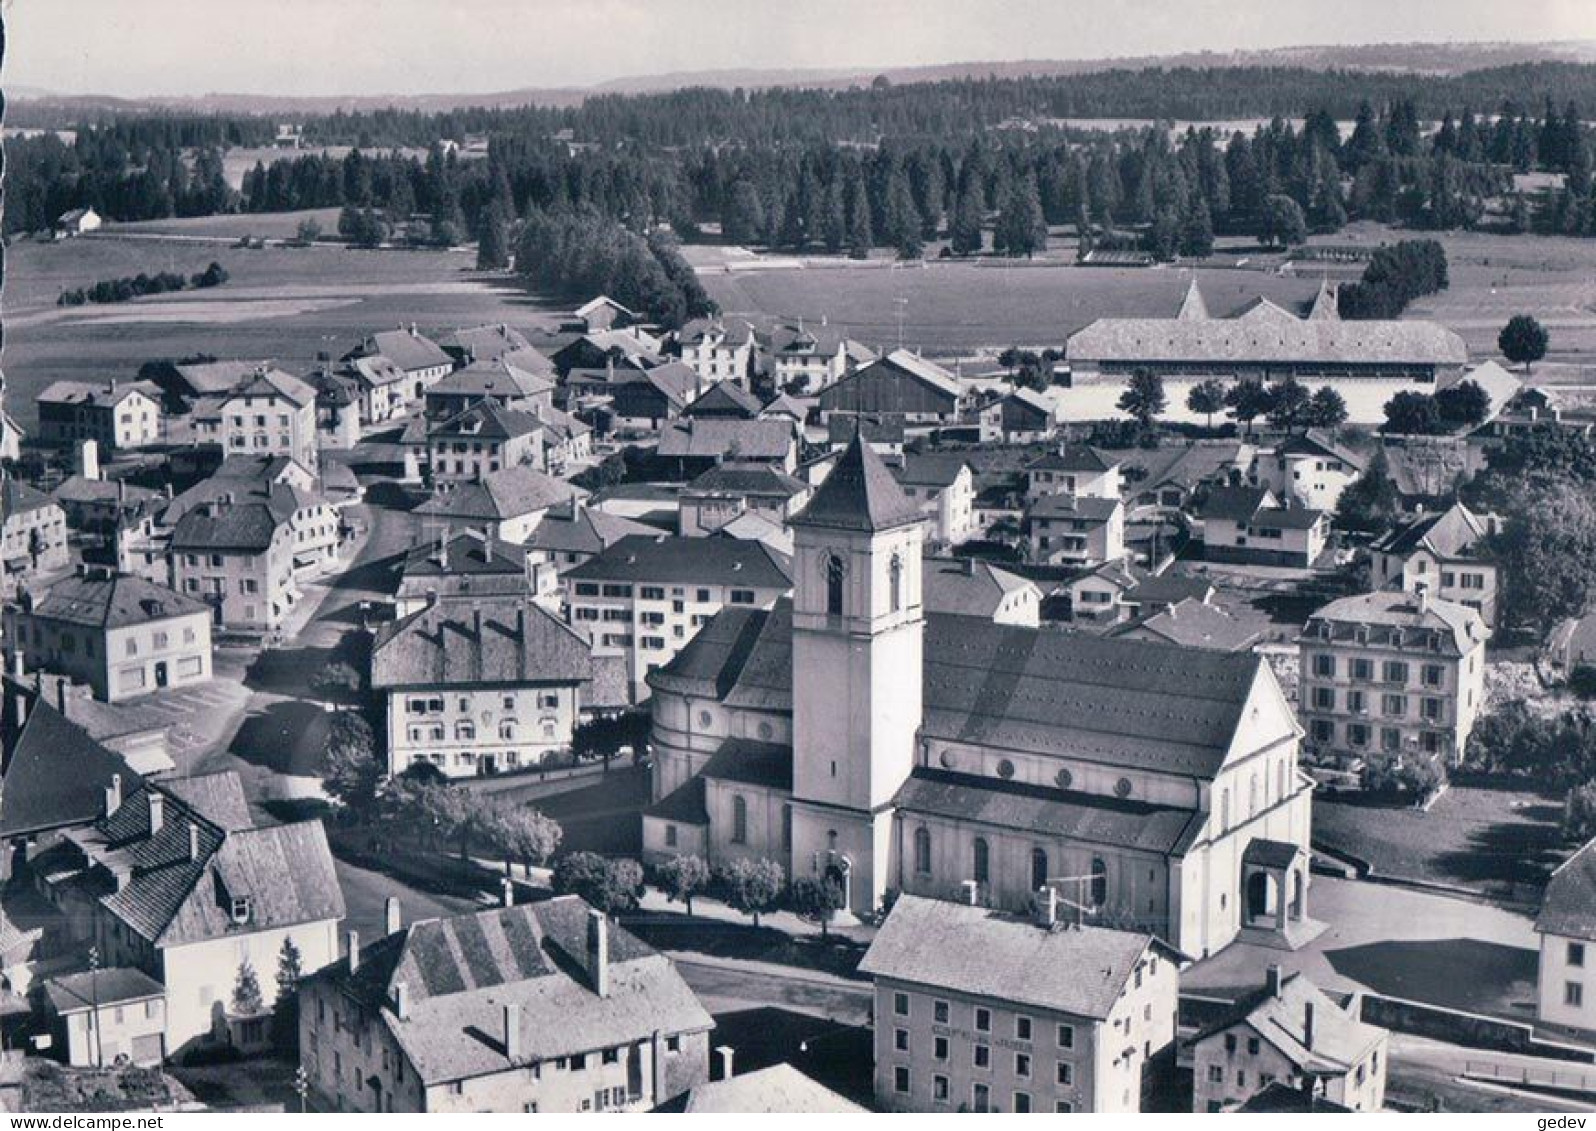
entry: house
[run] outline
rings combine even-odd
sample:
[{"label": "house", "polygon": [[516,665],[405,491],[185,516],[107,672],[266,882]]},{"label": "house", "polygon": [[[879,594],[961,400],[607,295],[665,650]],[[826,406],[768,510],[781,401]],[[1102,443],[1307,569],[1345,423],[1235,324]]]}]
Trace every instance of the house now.
[{"label": "house", "polygon": [[503,323],[458,328],[443,335],[437,341],[442,350],[453,360],[455,367],[464,367],[474,362],[494,362],[508,353],[532,349],[531,343],[521,332]]},{"label": "house", "polygon": [[533,593],[533,581],[523,548],[471,529],[457,533],[440,535],[437,539],[410,548],[399,568],[398,586],[394,595],[395,619],[400,621],[427,606],[430,601],[471,600],[506,598],[530,599]]},{"label": "house", "polygon": [[87,572],[59,581],[40,597],[25,592],[17,605],[7,607],[5,617],[6,638],[14,649],[20,649],[29,667],[44,667],[89,684],[97,698],[113,703],[161,689],[203,683],[211,678],[211,609],[206,603],[135,576]]},{"label": "house", "polygon": [[528,600],[514,597],[463,601],[433,600],[409,617],[382,626],[372,646],[370,687],[386,698],[388,773],[398,775],[417,762],[429,762],[447,777],[486,775],[538,765],[550,752],[569,748],[579,714],[582,687],[593,679],[588,644],[546,610]]},{"label": "house", "polygon": [[1495,439],[1547,431],[1562,431],[1589,437],[1596,428],[1596,420],[1586,408],[1568,405],[1555,389],[1539,386],[1524,386],[1504,404],[1498,412],[1474,433]]},{"label": "house", "polygon": [[1578,669],[1584,667],[1596,667],[1596,615],[1589,614],[1578,618],[1568,618],[1558,623],[1549,635],[1545,654],[1548,666],[1560,677],[1567,679]]},{"label": "house", "polygon": [[823,465],[819,460],[833,460],[846,448],[856,435],[861,434],[877,455],[899,457],[903,455],[907,436],[903,418],[889,414],[863,415],[838,414],[825,418],[826,442],[831,450],[817,460],[812,460],[803,465],[812,481],[818,482],[822,470],[829,470],[829,462]]},{"label": "house", "polygon": [[627,517],[588,506],[582,498],[573,496],[566,504],[551,507],[526,539],[524,546],[535,583],[534,592],[540,599],[554,596],[558,591],[559,578],[568,570],[596,556],[626,536],[652,537],[660,533],[657,529]]},{"label": "house", "polygon": [[[995,414],[995,427],[991,430],[1005,442],[1018,444],[1044,442],[1051,438],[1059,424],[1056,403],[1044,394],[1023,386],[995,402],[991,407]],[[988,439],[983,428],[983,440]]]},{"label": "house", "polygon": [[347,363],[365,357],[382,357],[405,373],[406,381],[404,398],[407,403],[421,399],[426,390],[454,369],[454,360],[435,341],[420,333],[414,322],[405,327],[371,334],[341,359]]},{"label": "house", "polygon": [[900,417],[909,425],[952,424],[957,420],[963,397],[961,384],[952,373],[908,350],[898,349],[881,358],[869,361],[821,390],[818,396],[819,408],[824,417],[836,412],[891,414]]},{"label": "house", "polygon": [[541,407],[533,411],[541,426],[545,470],[552,474],[562,476],[575,469],[573,465],[591,460],[593,454],[591,426],[576,417],[554,408]]},{"label": "house", "polygon": [[585,303],[574,312],[575,322],[590,332],[624,328],[642,320],[638,314],[615,300],[605,295],[599,295]]},{"label": "house", "polygon": [[1249,478],[1253,486],[1267,487],[1278,499],[1313,509],[1329,512],[1335,511],[1342,491],[1362,473],[1367,461],[1321,430],[1310,429],[1304,433],[1289,435],[1271,450],[1257,451]]},{"label": "house", "polygon": [[1342,760],[1381,754],[1390,758],[1434,758],[1455,766],[1461,761],[1470,732],[1483,707],[1486,627],[1475,610],[1432,598],[1422,589],[1416,592],[1386,591],[1342,598],[1318,610],[1308,620],[1299,639],[1300,661],[1299,715],[1307,732],[1308,749],[1322,756]]},{"label": "house", "polygon": [[9,590],[20,582],[31,582],[67,568],[70,562],[65,512],[59,504],[35,489],[8,476],[0,476],[0,572]]},{"label": "house", "polygon": [[213,402],[228,393],[242,382],[272,365],[268,359],[255,360],[204,360],[152,363],[141,368],[139,376],[159,388],[171,407],[188,411],[204,400]]},{"label": "house", "polygon": [[595,657],[624,657],[634,702],[647,697],[646,675],[675,656],[706,622],[727,605],[766,610],[791,588],[790,561],[759,542],[658,535],[624,537],[587,561],[562,571],[567,621],[591,646]]},{"label": "house", "polygon": [[1202,520],[1204,556],[1210,561],[1310,569],[1324,551],[1329,537],[1329,514],[1287,501],[1283,505],[1269,489],[1261,487],[1217,487],[1210,491],[1197,516]]},{"label": "house", "polygon": [[104,538],[112,536],[122,523],[138,522],[140,517],[150,512],[159,496],[149,489],[129,484],[126,480],[100,478],[97,466],[92,477],[76,474],[62,481],[50,497],[62,508],[69,530],[82,534]]},{"label": "house", "polygon": [[1256,452],[1250,444],[1237,441],[1195,442],[1183,445],[1162,445],[1153,449],[1137,449],[1127,453],[1122,464],[1122,491],[1128,506],[1170,509],[1189,509],[1205,488],[1242,485],[1250,469]]},{"label": "house", "polygon": [[[693,1114],[804,1114],[817,1116],[867,1114],[866,1109],[783,1062],[750,1072],[730,1075],[698,1085],[655,1110]],[[730,1065],[730,1048],[722,1045],[718,1050]]]},{"label": "house", "polygon": [[1125,557],[1125,507],[1117,498],[1101,498],[1063,494],[1044,496],[1029,508],[1026,517],[1030,559],[1034,563],[1091,566]]},{"label": "house", "polygon": [[962,455],[937,453],[925,454],[905,453],[898,462],[889,464],[905,495],[916,502],[929,520],[928,535],[933,541],[950,546],[957,546],[983,533],[976,518],[974,472]]},{"label": "house", "polygon": [[769,463],[790,474],[797,469],[798,439],[793,424],[783,419],[744,420],[715,418],[689,418],[669,423],[661,432],[656,453],[660,459],[674,462],[677,477],[685,482],[726,460]]},{"label": "house", "polygon": [[1124,379],[1141,370],[1169,378],[1277,381],[1288,375],[1304,383],[1330,379],[1383,378],[1435,386],[1439,380],[1462,371],[1468,360],[1466,344],[1458,334],[1436,323],[1417,320],[1341,320],[1332,303],[1316,303],[1311,317],[1303,318],[1264,298],[1254,300],[1230,317],[1211,317],[1193,280],[1178,316],[1166,318],[1100,318],[1070,336],[1064,351],[1074,383]]},{"label": "house", "polygon": [[100,215],[92,206],[72,209],[60,215],[53,226],[53,237],[58,240],[70,238],[99,230],[103,223]]},{"label": "house", "polygon": [[1272,1086],[1280,1085],[1353,1111],[1378,1112],[1384,1108],[1389,1032],[1365,1023],[1299,973],[1284,975],[1278,965],[1268,966],[1264,987],[1242,997],[1190,1040],[1194,1063],[1194,1113],[1231,1111]]},{"label": "house", "polygon": [[509,409],[492,400],[484,400],[434,425],[426,431],[427,468],[433,484],[461,483],[479,479],[492,473],[524,464],[542,465],[542,422],[530,413]]},{"label": "house", "polygon": [[758,397],[735,382],[719,381],[709,385],[705,391],[690,402],[681,411],[681,415],[699,418],[724,418],[750,420],[759,418],[764,408]]},{"label": "house", "polygon": [[142,971],[128,966],[63,975],[46,981],[41,996],[43,1018],[56,1046],[64,1052],[66,1064],[76,1067],[110,1067],[122,1060],[144,1068],[158,1067],[165,1058],[166,1008],[165,987]]},{"label": "house", "polygon": [[728,461],[708,470],[684,486],[679,496],[679,518],[678,533],[685,537],[700,537],[715,533],[737,517],[747,514],[763,516],[778,527],[808,499],[809,486],[771,464]]},{"label": "house", "polygon": [[1583,845],[1551,874],[1534,927],[1540,941],[1535,1018],[1543,1023],[1596,1033],[1596,984],[1588,995],[1586,972],[1596,966],[1596,840]]},{"label": "house", "polygon": [[[346,910],[320,820],[256,826],[237,776],[230,772],[157,783],[112,781],[104,790],[102,811],[89,823],[67,828],[30,858],[27,865],[40,888],[67,919],[80,948],[95,947],[104,967],[133,966],[164,986],[166,1001],[166,1055],[179,1056],[215,1044],[263,1045],[268,1014],[277,994],[274,973],[285,941],[292,940],[308,970],[323,966],[337,954],[337,926]],[[262,995],[262,1012],[240,1014],[233,1009],[233,989],[243,969],[254,970]]]},{"label": "house", "polygon": [[952,559],[926,557],[922,563],[923,599],[927,613],[981,617],[996,623],[1037,627],[1042,593],[1035,583],[985,561],[969,557]]},{"label": "house", "polygon": [[1228,613],[1195,597],[1187,597],[1173,603],[1154,606],[1110,630],[1110,635],[1130,639],[1154,641],[1186,647],[1233,652],[1249,650],[1259,643],[1261,634],[1257,628],[1238,621]]},{"label": "house", "polygon": [[573,895],[546,901],[400,925],[395,908],[386,935],[363,949],[352,934],[347,958],[314,973],[301,989],[299,1048],[310,1087],[337,1111],[546,1113],[647,1110],[706,1081],[711,1018],[669,960]]},{"label": "house", "polygon": [[508,409],[530,413],[553,408],[554,383],[552,365],[535,350],[528,349],[505,354],[491,360],[477,360],[434,382],[424,393],[424,414],[427,419],[436,421],[449,418],[485,400],[491,400]]},{"label": "house", "polygon": [[746,511],[719,528],[712,536],[717,537],[761,542],[772,550],[789,557],[793,549],[793,539],[790,531],[784,523],[753,511]]},{"label": "house", "polygon": [[[214,473],[171,501],[158,512],[159,530],[171,532],[186,513],[195,507],[209,502],[228,506],[246,501],[264,504],[275,523],[286,525],[291,552],[290,565],[295,579],[321,574],[335,564],[344,529],[336,504],[322,489],[349,473],[340,465],[329,463],[320,478],[287,456],[228,456]],[[358,489],[357,482],[346,495],[351,498]]]},{"label": "house", "polygon": [[316,422],[318,447],[324,450],[350,450],[360,443],[362,423],[369,410],[365,403],[365,391],[361,382],[349,372],[337,372],[323,368],[308,374],[305,380],[316,392]]},{"label": "house", "polygon": [[1490,426],[1508,407],[1525,387],[1524,382],[1493,360],[1488,360],[1462,373],[1444,377],[1438,382],[1437,393],[1466,382],[1476,385],[1486,394],[1487,400],[1483,423],[1475,428],[1474,435],[1491,435]]},{"label": "house", "polygon": [[561,376],[568,376],[579,369],[601,372],[626,369],[641,371],[661,365],[665,360],[658,351],[658,344],[652,337],[626,330],[605,330],[585,333],[554,352],[550,359]]},{"label": "house", "polygon": [[220,443],[226,455],[257,455],[286,456],[314,473],[319,467],[317,440],[317,393],[310,384],[279,369],[263,368],[243,381],[220,399],[217,409],[221,419]]},{"label": "house", "polygon": [[224,497],[201,502],[186,511],[173,528],[170,545],[173,587],[184,595],[201,598],[211,605],[214,626],[263,634],[279,629],[299,597],[294,570],[294,533],[289,522],[268,501],[253,496],[234,501]]},{"label": "house", "polygon": [[586,497],[587,493],[580,488],[524,464],[493,471],[475,480],[447,484],[414,510],[428,528],[440,526],[447,532],[463,529],[480,530],[503,542],[522,544],[553,507]]},{"label": "house", "polygon": [[1422,586],[1436,598],[1475,609],[1488,629],[1495,626],[1499,578],[1497,566],[1483,556],[1485,539],[1499,532],[1500,520],[1493,515],[1476,515],[1461,503],[1454,503],[1446,510],[1426,515],[1421,511],[1416,519],[1376,539],[1370,547],[1371,584],[1377,588],[1392,588],[1413,592]]},{"label": "house", "polygon": [[[1167,1058],[1174,1042],[1181,955],[1152,934],[1073,922],[1051,884],[1038,893],[1038,908],[1031,916],[1012,916],[964,903],[905,894],[897,900],[858,967],[874,984],[875,1098],[883,1109],[899,1112],[1140,1113],[1148,1063]],[[1065,900],[1075,898],[1074,885],[1066,885]]]},{"label": "house", "polygon": [[1104,451],[1086,445],[1066,441],[1026,466],[1026,502],[1033,504],[1048,496],[1059,494],[1106,499],[1119,499],[1122,492],[1120,462]]},{"label": "house", "polygon": [[1214,597],[1214,586],[1206,578],[1176,573],[1152,573],[1124,559],[1111,559],[1068,580],[1054,592],[1066,597],[1068,602],[1064,618],[1079,624],[1104,625],[1120,624],[1189,599],[1205,605]]},{"label": "house", "polygon": [[[380,353],[352,358],[344,363],[340,372],[352,382],[361,422],[368,425],[383,423],[405,415],[410,403],[410,395],[415,383],[413,378],[395,362]],[[313,380],[312,385],[322,386]]]},{"label": "house", "polygon": [[835,383],[856,366],[875,360],[873,353],[823,324],[818,330],[800,323],[793,325],[778,325],[771,331],[766,350],[772,383],[777,390],[811,395]]},{"label": "house", "polygon": [[712,388],[724,382],[739,388],[749,380],[754,358],[755,340],[752,327],[745,320],[735,319],[729,323],[719,318],[691,320],[677,332],[675,342],[679,358],[697,374],[700,388]]},{"label": "house", "polygon": [[698,392],[700,379],[693,369],[681,362],[671,362],[643,370],[617,369],[609,370],[603,390],[610,398],[614,428],[657,431],[668,422],[679,417]]},{"label": "house", "polygon": [[[1111,922],[1127,915],[1190,955],[1214,954],[1240,935],[1293,945],[1315,927],[1305,916],[1311,784],[1298,769],[1298,729],[1290,704],[1262,659],[925,613],[921,580],[923,519],[873,451],[856,440],[802,513],[795,516],[794,595],[766,609],[727,607],[647,681],[652,694],[653,806],[643,812],[643,853],[652,860],[691,850],[715,863],[747,855],[775,858],[794,876],[829,876],[842,887],[854,914],[874,914],[886,891],[948,899],[973,880],[979,900],[995,908],[1022,910],[1050,877],[1098,877],[1087,894]],[[1270,893],[1286,892],[1290,913],[1280,929]]]},{"label": "house", "polygon": [[92,440],[107,451],[131,450],[157,443],[161,440],[162,412],[159,389],[150,382],[118,382],[113,379],[106,384],[74,381],[56,381],[38,394],[39,438],[45,443],[71,447],[85,440]]}]

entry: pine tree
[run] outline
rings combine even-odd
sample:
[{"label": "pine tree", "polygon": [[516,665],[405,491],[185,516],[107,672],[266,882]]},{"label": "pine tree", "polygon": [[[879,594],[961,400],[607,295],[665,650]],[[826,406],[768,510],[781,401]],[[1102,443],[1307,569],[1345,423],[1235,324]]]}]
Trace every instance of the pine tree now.
[{"label": "pine tree", "polygon": [[1214,234],[1208,202],[1200,195],[1194,193],[1181,223],[1179,238],[1179,250],[1181,255],[1194,258],[1206,258],[1213,253]]},{"label": "pine tree", "polygon": [[231,1012],[237,1016],[248,1017],[259,1015],[265,1009],[257,975],[252,965],[246,957],[239,965],[231,998]]},{"label": "pine tree", "polygon": [[868,259],[874,243],[871,225],[870,210],[863,180],[859,179],[855,183],[850,205],[847,239],[849,257],[858,260]]},{"label": "pine tree", "polygon": [[966,256],[979,253],[984,245],[982,227],[984,218],[979,189],[967,185],[959,194],[950,229],[950,247],[954,255]]},{"label": "pine tree", "polygon": [[1041,208],[1035,176],[1028,175],[1012,184],[1001,207],[994,234],[994,249],[1011,256],[1024,255],[1029,258],[1046,247],[1047,231]]},{"label": "pine tree", "polygon": [[482,228],[478,244],[477,266],[478,270],[502,270],[508,267],[510,243],[508,219],[499,204],[495,202],[484,210],[481,223]]},{"label": "pine tree", "polygon": [[841,252],[847,240],[848,226],[841,176],[833,176],[824,191],[821,212],[821,239],[827,252],[833,254]]},{"label": "pine tree", "polygon": [[273,1006],[273,1015],[271,1025],[274,1046],[284,1050],[292,1050],[297,1042],[298,1030],[298,987],[303,974],[301,952],[290,937],[285,937],[279,951],[276,978],[277,991]]}]

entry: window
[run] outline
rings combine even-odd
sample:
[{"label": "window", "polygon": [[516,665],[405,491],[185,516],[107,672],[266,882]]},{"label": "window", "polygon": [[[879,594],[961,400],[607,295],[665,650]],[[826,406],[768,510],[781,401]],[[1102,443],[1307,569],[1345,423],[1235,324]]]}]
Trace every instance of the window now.
[{"label": "window", "polygon": [[1094,858],[1091,865],[1090,898],[1093,906],[1102,906],[1106,901],[1108,884],[1106,863],[1100,858]]},{"label": "window", "polygon": [[1408,678],[1408,667],[1406,663],[1399,661],[1386,661],[1383,666],[1383,674],[1384,682],[1401,684],[1406,682]]},{"label": "window", "polygon": [[729,598],[730,603],[734,605],[751,605],[755,604],[756,596],[753,590],[739,589],[734,589],[730,591]]},{"label": "window", "polygon": [[977,1032],[990,1032],[992,1027],[991,1022],[991,1014],[990,1010],[984,1007],[977,1007],[974,1016],[974,1025]]},{"label": "window", "polygon": [[1224,1047],[1227,1054],[1233,1054],[1237,1051],[1238,1043],[1237,1036],[1233,1033],[1227,1033],[1224,1037]]},{"label": "window", "polygon": [[1057,1047],[1064,1049],[1074,1048],[1074,1038],[1075,1032],[1072,1025],[1060,1023],[1057,1027],[1056,1038]]},{"label": "window", "polygon": [[733,797],[733,827],[730,841],[735,844],[746,844],[748,839],[747,818],[747,805],[745,799],[739,795]]},{"label": "window", "polygon": [[1583,967],[1584,963],[1585,948],[1583,943],[1569,942],[1567,946],[1567,965],[1574,967]]},{"label": "window", "polygon": [[1365,681],[1372,680],[1373,676],[1373,661],[1367,659],[1355,658],[1351,661],[1352,669],[1352,678]]},{"label": "window", "polygon": [[1407,713],[1407,699],[1405,695],[1387,694],[1382,697],[1382,711],[1387,716],[1401,716]]},{"label": "window", "polygon": [[1046,885],[1049,870],[1047,853],[1041,847],[1032,849],[1031,860],[1031,888],[1033,892]]},{"label": "window", "polygon": [[1444,670],[1440,664],[1426,664],[1423,669],[1423,681],[1426,686],[1433,687],[1441,687],[1444,681]]},{"label": "window", "polygon": [[889,579],[890,611],[897,612],[901,610],[902,604],[902,586],[903,564],[901,559],[898,555],[894,554],[889,564]]},{"label": "window", "polygon": [[931,873],[931,838],[927,829],[920,827],[914,831],[914,864],[916,873],[927,875]]},{"label": "window", "polygon": [[1015,1020],[1015,1033],[1016,1039],[1028,1042],[1032,1040],[1032,1018],[1025,1016],[1018,1016]]},{"label": "window", "polygon": [[678,843],[678,837],[677,826],[673,824],[667,824],[665,831],[665,843],[667,847],[676,847]]},{"label": "window", "polygon": [[933,1078],[933,1101],[939,1104],[947,1104],[949,1100],[949,1080],[947,1076],[936,1074]]},{"label": "window", "polygon": [[987,841],[981,837],[977,837],[973,842],[973,878],[977,883],[982,884],[988,883],[990,874],[989,861],[989,847]]},{"label": "window", "polygon": [[893,998],[893,1013],[897,1016],[908,1016],[910,1012],[909,998],[908,994],[901,992],[895,992]]},{"label": "window", "polygon": [[840,557],[830,556],[825,563],[826,601],[826,613],[830,616],[840,616],[843,612],[843,592],[845,565]]},{"label": "window", "polygon": [[894,1071],[894,1091],[900,1094],[907,1094],[910,1090],[910,1070],[904,1066],[895,1066]]},{"label": "window", "polygon": [[126,641],[126,656],[138,656],[138,647],[136,639],[130,637]]},{"label": "window", "polygon": [[1032,1111],[1031,1098],[1028,1093],[1016,1092],[1014,1096],[1014,1111],[1017,1113],[1029,1113]]},{"label": "window", "polygon": [[1336,666],[1336,657],[1326,654],[1319,654],[1314,657],[1313,671],[1316,676],[1325,677],[1334,677]]},{"label": "window", "polygon": [[933,1004],[933,1018],[936,1024],[948,1024],[950,1012],[950,1007],[948,1002],[944,1000],[936,1000]]},{"label": "window", "polygon": [[1073,1112],[1073,1105],[1069,1101],[1063,1100],[1055,1100],[1055,1113],[1067,1114]]},{"label": "window", "polygon": [[973,1047],[973,1063],[974,1067],[983,1069],[990,1068],[991,1061],[990,1054],[991,1050],[989,1045],[976,1043]]},{"label": "window", "polygon": [[653,586],[641,586],[639,595],[641,599],[648,600],[665,600],[665,591],[663,587]]},{"label": "window", "polygon": [[1209,1083],[1222,1084],[1224,1079],[1224,1074],[1222,1066],[1216,1065],[1211,1065],[1208,1069],[1207,1077]]},{"label": "window", "polygon": [[941,1036],[935,1036],[933,1042],[933,1058],[938,1061],[947,1061],[949,1058],[949,1042],[947,1037]]},{"label": "window", "polygon": [[1564,997],[1565,1005],[1573,1007],[1582,1007],[1583,999],[1582,984],[1577,982],[1567,982],[1565,986],[1565,993]]},{"label": "window", "polygon": [[1315,709],[1329,711],[1335,709],[1335,692],[1333,688],[1325,687],[1315,687],[1313,691],[1313,705]]},{"label": "window", "polygon": [[1016,1053],[1014,1059],[1014,1072],[1017,1078],[1028,1079],[1031,1074],[1031,1057],[1025,1053]]},{"label": "window", "polygon": [[1061,1061],[1056,1063],[1055,1070],[1055,1079],[1057,1084],[1065,1086],[1073,1086],[1073,1065],[1068,1062]]},{"label": "window", "polygon": [[988,1112],[990,1108],[990,1090],[989,1085],[982,1083],[975,1083],[972,1087],[972,1096],[971,1107],[974,1112]]},{"label": "window", "polygon": [[908,1030],[901,1028],[894,1028],[894,1049],[897,1051],[906,1052],[910,1051],[910,1047],[909,1034]]}]

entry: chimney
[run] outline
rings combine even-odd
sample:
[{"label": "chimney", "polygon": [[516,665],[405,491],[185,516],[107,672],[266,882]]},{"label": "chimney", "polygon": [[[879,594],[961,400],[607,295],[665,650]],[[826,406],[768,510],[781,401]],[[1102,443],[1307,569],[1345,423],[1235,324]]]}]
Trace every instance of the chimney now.
[{"label": "chimney", "polygon": [[961,885],[964,902],[971,906],[977,906],[979,901],[979,884],[975,879],[964,880]]},{"label": "chimney", "polygon": [[78,449],[77,471],[85,480],[96,481],[101,479],[97,442],[92,439],[86,439],[80,442]]},{"label": "chimney", "polygon": [[734,1074],[734,1048],[729,1045],[720,1045],[715,1049],[720,1058],[721,1072],[721,1080],[731,1079]]},{"label": "chimney", "polygon": [[501,903],[504,908],[513,908],[516,904],[516,898],[514,882],[509,876],[501,878]]},{"label": "chimney", "polygon": [[1058,896],[1054,887],[1049,883],[1038,889],[1036,896],[1036,911],[1037,925],[1049,930],[1058,924]]},{"label": "chimney", "polygon": [[188,827],[189,841],[189,858],[191,862],[197,861],[200,855],[199,838],[199,830],[197,825],[191,823]]},{"label": "chimney", "polygon": [[384,907],[385,915],[385,935],[392,935],[398,933],[402,928],[401,906],[398,897],[390,896],[385,901]]},{"label": "chimney", "polygon": [[1312,1002],[1305,1002],[1303,1009],[1303,1046],[1312,1051],[1314,1042],[1314,1006]]},{"label": "chimney", "polygon": [[1266,969],[1266,988],[1269,995],[1276,998],[1280,998],[1282,987],[1282,970],[1279,964],[1272,963]]},{"label": "chimney", "polygon": [[397,1018],[402,1021],[408,1020],[409,1008],[409,994],[407,982],[397,982],[394,986],[394,1012]]},{"label": "chimney", "polygon": [[975,559],[972,557],[967,557],[962,560],[962,571],[965,576],[972,577],[975,575]]},{"label": "chimney", "polygon": [[57,680],[56,689],[57,710],[64,717],[69,717],[69,709],[68,680],[64,677]]},{"label": "chimney", "polygon": [[26,668],[24,652],[21,648],[14,648],[11,655],[12,663],[12,674],[15,678],[20,679],[24,678],[26,674]]},{"label": "chimney", "polygon": [[153,789],[147,789],[148,814],[149,832],[152,837],[160,832],[164,825],[164,797],[158,792]]},{"label": "chimney", "polygon": [[1414,592],[1416,612],[1421,616],[1427,614],[1429,610],[1429,599],[1428,584],[1420,583],[1415,586]]},{"label": "chimney", "polygon": [[105,801],[106,817],[112,816],[120,806],[122,799],[122,782],[120,773],[114,773],[105,789]]},{"label": "chimney", "polygon": [[504,1029],[503,1046],[506,1059],[512,1061],[518,1060],[521,1056],[520,1005],[512,1002],[503,1004],[503,1019]]},{"label": "chimney", "polygon": [[358,972],[360,962],[359,943],[359,933],[354,930],[349,930],[346,935],[347,941],[347,972],[352,975]]},{"label": "chimney", "polygon": [[587,963],[593,989],[598,998],[608,997],[609,981],[609,970],[608,923],[603,911],[589,910],[587,932]]}]

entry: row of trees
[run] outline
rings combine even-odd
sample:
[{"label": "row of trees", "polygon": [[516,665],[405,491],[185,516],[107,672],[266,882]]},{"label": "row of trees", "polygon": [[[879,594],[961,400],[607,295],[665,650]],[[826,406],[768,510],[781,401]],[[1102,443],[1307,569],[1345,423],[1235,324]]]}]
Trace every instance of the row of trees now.
[{"label": "row of trees", "polygon": [[1338,310],[1343,319],[1396,319],[1415,299],[1447,289],[1449,282],[1449,267],[1444,248],[1434,239],[1400,241],[1376,250],[1358,282],[1344,285],[1337,290]]},{"label": "row of trees", "polygon": [[[1187,392],[1186,407],[1192,412],[1205,417],[1206,426],[1211,429],[1213,417],[1224,411],[1250,432],[1255,421],[1263,417],[1274,427],[1288,432],[1310,428],[1336,429],[1347,421],[1348,410],[1343,396],[1328,384],[1312,390],[1291,377],[1267,384],[1251,378],[1228,383],[1215,377],[1195,383]],[[1131,417],[1146,432],[1168,408],[1168,398],[1160,375],[1146,369],[1133,372],[1117,403],[1118,409]]]},{"label": "row of trees", "polygon": [[219,286],[229,280],[228,272],[218,263],[213,261],[205,270],[188,276],[173,272],[162,272],[152,275],[143,273],[133,276],[99,281],[89,286],[63,290],[58,297],[58,305],[67,306],[117,303],[148,295],[181,291],[187,289],[204,289]]}]

